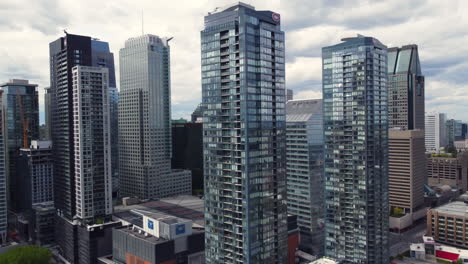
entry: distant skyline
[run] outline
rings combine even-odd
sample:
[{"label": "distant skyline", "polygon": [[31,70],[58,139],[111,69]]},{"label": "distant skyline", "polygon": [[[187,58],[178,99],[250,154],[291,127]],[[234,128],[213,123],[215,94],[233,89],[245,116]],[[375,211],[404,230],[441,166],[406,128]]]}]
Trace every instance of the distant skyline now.
[{"label": "distant skyline", "polygon": [[[334,0],[321,1],[293,0],[260,0],[244,2],[255,6],[257,10],[275,10],[281,14],[282,26],[286,34],[286,87],[294,91],[295,99],[321,98],[321,47],[339,43],[341,38],[360,34],[377,38],[389,47],[415,44],[419,46],[422,71],[426,78],[426,112],[438,111],[447,113],[448,117],[468,121],[468,77],[468,46],[462,44],[468,43],[468,17],[464,16],[468,11],[468,0],[456,0],[445,2],[434,0],[414,0],[410,2],[403,0],[384,1]],[[67,0],[2,0],[0,4],[0,31],[2,35],[2,44],[0,48],[0,83],[16,78],[23,78],[39,85],[42,123],[44,121],[43,88],[49,85],[49,54],[48,43],[64,35],[64,29],[73,34],[86,35],[109,42],[111,50],[116,58],[126,39],[142,35],[142,9],[144,33],[174,38],[171,42],[172,98],[172,119],[188,118],[201,100],[200,39],[204,15],[218,7],[235,3],[231,1],[219,0],[181,1],[120,0],[100,2],[88,0],[77,1]],[[116,59],[116,74],[119,88],[119,63]]]}]

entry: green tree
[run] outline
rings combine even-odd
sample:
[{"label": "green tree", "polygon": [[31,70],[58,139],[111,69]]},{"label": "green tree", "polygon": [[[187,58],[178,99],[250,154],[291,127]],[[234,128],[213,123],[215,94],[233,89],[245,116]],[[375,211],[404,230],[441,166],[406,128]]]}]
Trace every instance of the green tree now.
[{"label": "green tree", "polygon": [[51,252],[47,249],[36,246],[22,246],[20,247],[16,247],[9,250],[5,253],[0,255],[0,264],[50,264],[52,256]]}]

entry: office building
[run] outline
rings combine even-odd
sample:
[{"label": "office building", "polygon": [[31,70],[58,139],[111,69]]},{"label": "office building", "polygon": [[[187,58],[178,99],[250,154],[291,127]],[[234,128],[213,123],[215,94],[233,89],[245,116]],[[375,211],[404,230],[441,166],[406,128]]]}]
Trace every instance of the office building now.
[{"label": "office building", "polygon": [[139,37],[129,39],[125,43],[125,47],[120,50],[120,75],[119,114],[119,183],[120,193],[122,197],[128,196],[137,197],[141,199],[156,199],[177,194],[191,194],[191,176],[189,171],[171,169],[171,107],[170,94],[171,90],[170,71],[170,47],[168,38],[160,38],[154,35],[144,35]]},{"label": "office building", "polygon": [[439,207],[431,209],[427,212],[427,223],[426,236],[432,236],[436,242],[454,246],[461,248],[468,248],[468,239],[466,233],[468,229],[467,221],[468,223],[468,206],[465,202],[459,201],[455,201]]},{"label": "office building", "polygon": [[286,159],[287,193],[288,213],[298,216],[297,222],[300,229],[301,250],[305,250],[314,255],[319,255],[323,254],[324,213],[323,208],[324,201],[323,196],[324,181],[323,180],[323,124],[322,99],[316,100],[296,100],[288,101],[286,105]]},{"label": "office building", "polygon": [[200,103],[196,108],[191,115],[191,122],[194,123],[202,123],[203,121],[203,111],[207,108]]},{"label": "office building", "polygon": [[51,140],[51,96],[50,87],[45,87],[44,90],[44,101],[45,121],[45,137],[42,139],[45,140]]},{"label": "office building", "polygon": [[389,180],[389,203],[391,212],[398,209],[401,213],[410,215],[411,221],[407,224],[410,225],[416,220],[426,215],[424,213],[414,214],[424,208],[424,186],[426,179],[427,172],[424,139],[424,131],[420,130],[389,130],[389,161],[388,166],[389,170],[388,174]]},{"label": "office building", "polygon": [[85,36],[68,34],[50,43],[51,97],[51,128],[53,145],[52,152],[52,157],[54,164],[54,202],[57,212],[54,229],[59,252],[69,263],[94,263],[100,254],[111,252],[111,247],[97,249],[97,243],[112,231],[105,231],[117,224],[110,222],[112,207],[111,198],[110,140],[109,129],[110,131],[108,89],[110,80],[108,67],[101,65],[93,68],[93,52],[103,52],[92,42],[97,41]]},{"label": "office building", "polygon": [[339,260],[344,260],[351,263],[388,263],[388,256],[388,176],[388,137],[387,84],[387,47],[374,38],[358,35],[357,37],[345,38],[342,43],[322,48],[323,67],[324,143],[325,201],[325,256]]},{"label": "office building", "polygon": [[39,141],[33,140],[29,148],[21,148],[17,165],[18,179],[21,184],[18,186],[18,190],[21,194],[18,204],[19,211],[26,211],[31,210],[33,205],[38,203],[53,202],[53,172],[52,149],[52,141]]},{"label": "office building", "polygon": [[460,120],[448,119],[445,124],[446,126],[446,141],[448,146],[454,146],[454,142],[457,141],[466,139],[463,131],[463,127],[464,123]]},{"label": "office building", "polygon": [[286,101],[294,100],[293,99],[293,90],[289,89],[286,89]]},{"label": "office building", "polygon": [[31,223],[33,232],[32,233],[32,239],[36,245],[43,246],[47,246],[51,245],[55,242],[54,229],[55,214],[55,209],[53,201],[38,203],[32,205],[32,219]]},{"label": "office building", "polygon": [[119,187],[118,182],[118,147],[119,143],[118,126],[118,103],[119,93],[117,88],[113,87],[109,87],[109,104],[110,124],[111,146],[111,157],[112,179],[112,186],[113,194],[116,195],[118,191]]},{"label": "office building", "polygon": [[464,139],[464,140],[455,141],[454,144],[454,146],[458,153],[459,152],[463,152],[468,151],[468,139]]},{"label": "office building", "polygon": [[202,63],[202,92],[203,104],[206,108],[203,115],[204,143],[205,211],[206,231],[205,236],[206,250],[205,254],[207,263],[285,263],[287,258],[287,233],[285,155],[285,99],[284,33],[281,29],[279,14],[269,11],[258,11],[252,6],[242,3],[218,9],[205,15],[204,28],[201,33]]},{"label": "office building", "polygon": [[446,114],[442,113],[425,113],[425,140],[426,152],[435,153],[439,152],[440,148],[446,147],[447,143],[446,132]]},{"label": "office building", "polygon": [[10,200],[9,208],[14,211],[18,211],[18,201],[21,195],[18,190],[18,186],[22,183],[18,182],[16,169],[20,148],[25,147],[29,147],[31,140],[39,138],[39,114],[38,93],[36,84],[30,84],[28,80],[13,79],[8,82],[0,85],[0,87],[3,91],[3,99],[5,130],[5,142],[7,162],[6,170],[9,187],[8,191]]},{"label": "office building", "polygon": [[464,153],[459,153],[456,157],[451,154],[433,154],[427,157],[427,162],[428,184],[432,187],[437,187],[450,186],[450,188],[459,190],[461,192],[468,192],[468,152],[462,152]]},{"label": "office building", "polygon": [[407,45],[400,48],[396,47],[388,49],[388,98],[389,128],[399,128],[403,130],[410,130],[417,129],[424,130],[425,121],[424,116],[425,111],[424,107],[425,89],[424,76],[422,75],[418,52],[418,45]]},{"label": "office building", "polygon": [[177,169],[183,169],[190,170],[192,174],[192,192],[203,192],[203,123],[181,122],[176,122],[172,121],[172,168]]},{"label": "office building", "polygon": [[6,141],[5,136],[6,131],[4,119],[5,115],[4,112],[4,104],[3,97],[4,91],[0,89],[0,243],[5,244],[7,240],[7,234],[8,230],[7,227],[8,223],[7,219],[8,207],[7,208],[8,195],[7,166],[7,160],[5,141]]}]

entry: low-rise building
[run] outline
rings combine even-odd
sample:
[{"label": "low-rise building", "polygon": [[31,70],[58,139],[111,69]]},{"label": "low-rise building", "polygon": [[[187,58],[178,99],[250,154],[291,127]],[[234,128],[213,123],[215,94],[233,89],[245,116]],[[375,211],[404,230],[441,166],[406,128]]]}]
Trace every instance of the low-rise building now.
[{"label": "low-rise building", "polygon": [[427,214],[427,227],[426,234],[433,237],[436,242],[447,244],[462,248],[468,248],[468,224],[467,226],[468,218],[468,204],[460,201],[457,201],[435,208],[429,210]]},{"label": "low-rise building", "polygon": [[[410,244],[410,257],[413,259],[419,261],[409,262],[410,263],[468,263],[468,250],[462,249],[455,247],[435,243],[432,237],[423,236],[424,243]],[[423,261],[425,262],[418,262]]]},{"label": "low-rise building", "polygon": [[455,157],[450,154],[432,154],[428,157],[427,161],[428,175],[428,183],[431,187],[444,185],[448,185],[454,188],[458,188],[460,192],[464,192],[468,191],[468,152],[458,153],[457,157]]}]

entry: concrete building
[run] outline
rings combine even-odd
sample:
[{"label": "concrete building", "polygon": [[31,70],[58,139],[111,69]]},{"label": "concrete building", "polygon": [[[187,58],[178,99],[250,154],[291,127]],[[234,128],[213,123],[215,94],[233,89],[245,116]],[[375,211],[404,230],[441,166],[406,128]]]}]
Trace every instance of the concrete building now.
[{"label": "concrete building", "polygon": [[468,139],[466,139],[464,140],[455,141],[454,144],[455,149],[456,147],[457,152],[463,152],[468,151]]},{"label": "concrete building", "polygon": [[52,156],[54,163],[54,202],[57,212],[54,229],[59,252],[64,259],[71,263],[94,263],[101,254],[110,254],[112,246],[96,246],[111,235],[111,228],[120,224],[110,222],[112,207],[111,198],[110,141],[109,100],[108,96],[109,78],[109,69],[103,65],[92,66],[97,53],[102,53],[102,43],[96,46],[95,40],[87,36],[81,36],[66,33],[66,35],[50,43],[51,99],[51,127],[53,146]]},{"label": "concrete building", "polygon": [[17,166],[18,179],[21,184],[17,187],[21,194],[21,196],[18,202],[18,207],[21,212],[31,210],[33,205],[38,203],[53,202],[54,198],[53,191],[53,172],[52,149],[52,141],[39,141],[33,140],[29,148],[21,148]]},{"label": "concrete building", "polygon": [[427,157],[427,161],[428,183],[430,187],[447,185],[462,192],[468,191],[468,152],[462,152],[464,153],[459,153],[457,157],[454,157],[450,154],[433,154]]},{"label": "concrete building", "polygon": [[468,248],[468,204],[460,201],[457,201],[435,208],[429,210],[427,214],[427,223],[426,236],[432,236],[436,242],[442,243],[462,248]]},{"label": "concrete building", "polygon": [[3,101],[3,90],[0,90],[0,243],[4,245],[7,241],[8,223],[8,194],[7,167],[7,160],[5,141],[6,141],[5,136],[6,130],[4,117],[5,117]]},{"label": "concrete building", "polygon": [[119,115],[119,183],[120,193],[122,197],[128,196],[137,197],[141,199],[156,199],[177,194],[191,194],[191,171],[177,170],[171,170],[171,108],[170,52],[169,39],[151,35],[144,35],[139,37],[129,39],[125,43],[125,47],[120,50],[120,74]]},{"label": "concrete building", "polygon": [[[324,140],[325,216],[325,256],[352,263],[387,263],[389,258],[388,247],[389,212],[388,201],[388,139],[387,82],[387,47],[375,38],[358,35],[357,37],[345,38],[342,43],[322,48],[323,70]],[[370,67],[374,71],[367,71]]]},{"label": "concrete building", "polygon": [[111,159],[110,124],[108,84],[109,80],[107,68],[82,66],[76,66],[72,69],[73,83],[73,100],[74,106],[73,111],[74,129],[75,177],[76,191],[75,189],[76,212],[75,216],[87,223],[92,223],[97,219],[107,219],[112,213],[112,182]]},{"label": "concrete building", "polygon": [[258,11],[252,6],[242,3],[238,3],[223,8],[219,8],[205,16],[204,28],[201,33],[202,65],[202,94],[203,104],[206,108],[203,115],[205,196],[206,244],[206,263],[285,263],[287,258],[287,225],[285,155],[285,58],[284,33],[281,29],[280,15],[271,11]]},{"label": "concrete building", "polygon": [[54,231],[55,211],[55,207],[53,201],[48,201],[50,202],[37,203],[32,206],[32,217],[31,226],[33,231],[31,235],[33,241],[36,245],[43,246],[48,246],[52,245],[55,241]]},{"label": "concrete building", "polygon": [[296,100],[288,101],[286,105],[286,163],[288,213],[298,216],[297,220],[301,235],[300,243],[301,249],[315,255],[323,255],[324,223],[324,205],[323,190],[324,186],[323,171],[323,123],[322,102],[321,98],[316,100]]},{"label": "concrete building", "polygon": [[419,216],[414,214],[424,208],[424,185],[426,181],[427,170],[426,165],[426,159],[424,151],[425,146],[424,139],[424,131],[420,130],[407,130],[403,131],[395,130],[389,130],[389,161],[388,165],[389,169],[389,203],[391,212],[397,208],[403,209],[403,213],[407,214],[411,220],[409,224],[418,219],[425,216],[425,211]]},{"label": "concrete building", "polygon": [[446,127],[445,123],[446,121],[446,114],[442,113],[425,113],[425,140],[426,152],[435,153],[439,152],[440,148],[447,146]]},{"label": "concrete building", "polygon": [[5,142],[7,162],[6,170],[9,186],[8,190],[9,194],[9,209],[18,212],[18,202],[21,197],[18,186],[22,183],[18,182],[16,167],[19,156],[20,148],[25,147],[29,147],[31,140],[39,138],[39,108],[37,84],[30,84],[28,80],[13,79],[8,82],[0,85],[0,87],[3,91],[3,99],[5,130]]},{"label": "concrete building", "polygon": [[410,130],[417,129],[424,130],[425,122],[424,115],[425,111],[424,107],[425,89],[424,76],[422,75],[418,52],[418,45],[407,45],[400,48],[396,47],[388,48],[388,101],[389,123],[389,128],[399,128],[403,130]]}]

